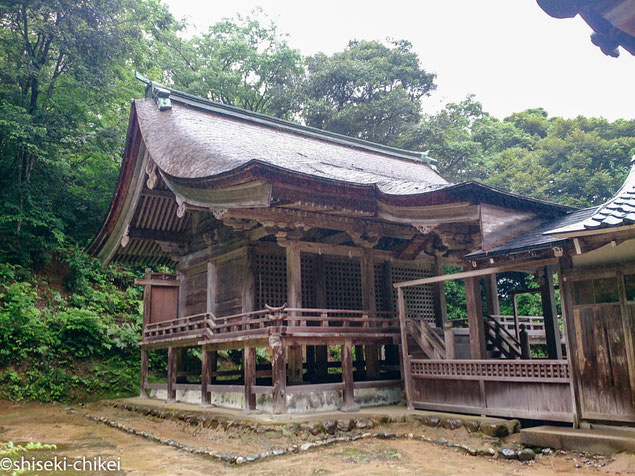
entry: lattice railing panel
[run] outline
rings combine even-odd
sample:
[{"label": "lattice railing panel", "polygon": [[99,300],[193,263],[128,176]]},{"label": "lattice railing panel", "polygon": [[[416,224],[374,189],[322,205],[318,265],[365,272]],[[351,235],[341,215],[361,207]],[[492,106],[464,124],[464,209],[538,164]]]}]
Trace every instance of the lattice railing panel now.
[{"label": "lattice railing panel", "polygon": [[443,379],[487,380],[508,381],[543,381],[568,382],[570,378],[569,367],[566,361],[519,361],[473,360],[412,360],[411,365],[412,377]]}]

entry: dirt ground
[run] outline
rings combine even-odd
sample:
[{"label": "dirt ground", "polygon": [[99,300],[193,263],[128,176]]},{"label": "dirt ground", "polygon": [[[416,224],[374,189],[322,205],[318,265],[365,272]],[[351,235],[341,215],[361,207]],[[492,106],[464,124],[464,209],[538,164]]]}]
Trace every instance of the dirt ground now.
[{"label": "dirt ground", "polygon": [[[587,467],[584,462],[590,460],[575,453],[540,455],[533,463],[525,464],[518,461],[493,460],[466,455],[455,450],[420,441],[403,439],[389,440],[366,439],[312,450],[304,453],[287,455],[240,466],[231,466],[205,456],[194,455],[90,421],[78,414],[68,414],[61,405],[23,404],[0,401],[0,442],[12,441],[16,443],[36,442],[58,445],[56,450],[37,450],[27,454],[42,460],[50,459],[54,456],[71,458],[100,456],[105,459],[120,458],[122,471],[116,474],[162,475],[245,474],[268,475],[288,474],[309,475],[327,474],[368,475],[404,474],[465,475],[531,475],[574,474],[578,475],[635,474],[635,455],[621,454],[597,460],[606,465],[602,467]],[[165,436],[188,445],[210,447],[222,452],[243,454],[270,450],[304,442],[307,437],[276,432],[256,433],[244,430],[203,429],[180,422],[160,420],[95,404],[78,409],[84,413],[111,418],[127,426]],[[388,431],[422,433],[433,438],[443,436],[449,440],[477,446],[479,442],[462,430],[424,429],[404,424],[390,426]]]}]

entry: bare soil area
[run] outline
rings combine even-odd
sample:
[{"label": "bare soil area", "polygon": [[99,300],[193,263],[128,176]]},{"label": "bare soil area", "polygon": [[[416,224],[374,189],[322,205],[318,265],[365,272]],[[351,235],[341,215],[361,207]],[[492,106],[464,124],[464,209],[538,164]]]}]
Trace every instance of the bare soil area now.
[{"label": "bare soil area", "polygon": [[[367,439],[314,449],[303,453],[291,454],[240,466],[231,466],[206,456],[195,455],[93,422],[77,414],[69,414],[62,405],[24,404],[0,401],[0,442],[36,442],[58,445],[56,450],[38,450],[27,454],[42,460],[50,459],[54,456],[71,458],[100,456],[105,459],[120,458],[122,471],[117,474],[161,475],[244,474],[272,475],[285,474],[311,475],[322,474],[372,475],[399,474],[469,475],[531,475],[574,474],[578,475],[635,474],[635,455],[622,454],[607,458],[592,459],[575,453],[539,455],[535,461],[528,463],[470,456],[456,450],[421,441],[405,439],[385,440]],[[302,443],[314,437],[308,435],[267,431],[261,433],[240,429],[204,428],[177,421],[156,419],[98,404],[91,404],[78,410],[87,414],[104,416],[134,428],[170,438],[191,446],[208,447],[231,454],[255,453]],[[434,429],[406,424],[398,424],[377,428],[382,431],[423,433],[432,438],[444,437],[449,440],[474,446],[494,443],[461,430]]]}]

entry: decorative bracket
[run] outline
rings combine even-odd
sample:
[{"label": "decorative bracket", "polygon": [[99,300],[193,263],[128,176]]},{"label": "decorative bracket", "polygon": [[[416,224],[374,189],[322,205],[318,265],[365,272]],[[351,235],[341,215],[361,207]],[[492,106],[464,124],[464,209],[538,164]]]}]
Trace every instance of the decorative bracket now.
[{"label": "decorative bracket", "polygon": [[128,244],[130,240],[129,233],[129,225],[127,225],[125,229],[124,233],[121,239],[120,243],[123,249],[124,248],[128,245]]},{"label": "decorative bracket", "polygon": [[177,207],[176,214],[178,218],[183,218],[183,215],[184,217],[186,211],[186,207],[183,199],[177,195],[176,197]]},{"label": "decorative bracket", "polygon": [[222,220],[228,211],[229,210],[225,208],[215,207],[211,209],[212,213],[214,217],[218,220]]},{"label": "decorative bracket", "polygon": [[146,184],[148,189],[152,190],[156,186],[158,179],[157,169],[156,165],[151,158],[147,162],[145,170],[148,177]]},{"label": "decorative bracket", "polygon": [[413,224],[413,225],[417,230],[420,234],[428,234],[434,231],[436,227],[436,225],[421,224]]}]

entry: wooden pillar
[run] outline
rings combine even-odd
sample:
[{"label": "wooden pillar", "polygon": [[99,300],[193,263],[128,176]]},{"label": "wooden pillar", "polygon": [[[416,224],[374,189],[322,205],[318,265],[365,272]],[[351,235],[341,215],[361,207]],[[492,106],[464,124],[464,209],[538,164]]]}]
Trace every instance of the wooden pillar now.
[{"label": "wooden pillar", "polygon": [[147,398],[148,396],[147,388],[148,382],[148,353],[146,349],[141,349],[140,354],[141,359],[140,360],[140,398]]},{"label": "wooden pillar", "polygon": [[401,342],[400,346],[402,362],[401,368],[402,372],[401,373],[404,385],[407,406],[409,410],[413,409],[412,393],[411,368],[408,346],[406,322],[406,307],[403,289],[398,287],[397,292],[398,297],[397,302],[398,313],[400,324],[400,330]]},{"label": "wooden pillar", "polygon": [[546,266],[543,270],[543,279],[540,280],[540,289],[543,311],[547,353],[549,359],[557,359],[559,360],[563,358],[557,314],[553,276],[554,270],[553,266]]},{"label": "wooden pillar", "polygon": [[577,346],[575,336],[575,326],[573,322],[573,305],[570,287],[563,275],[563,269],[567,269],[570,264],[570,258],[559,257],[557,265],[557,269],[559,280],[559,288],[561,300],[562,317],[565,325],[566,346],[567,352],[567,360],[570,371],[570,386],[573,405],[573,428],[579,428],[582,415],[581,394],[581,378],[578,360],[574,354],[577,350]]},{"label": "wooden pillar", "polygon": [[[301,256],[299,248],[291,243],[286,248],[287,283],[288,303],[289,308],[302,308],[301,280]],[[288,374],[290,383],[302,383],[303,377],[303,359],[301,346],[289,346],[288,351]],[[290,314],[290,321],[293,321],[293,314]]]},{"label": "wooden pillar", "polygon": [[[151,323],[151,285],[149,284],[144,285],[143,300],[143,330],[145,331],[146,326]],[[146,267],[145,272],[144,279],[148,281],[151,279],[151,269]]]},{"label": "wooden pillar", "polygon": [[618,282],[618,291],[620,300],[620,304],[622,327],[624,335],[624,345],[626,353],[626,361],[631,389],[631,395],[635,397],[635,330],[634,326],[635,314],[629,310],[628,298],[625,283],[624,273],[621,268],[617,273],[616,278]]},{"label": "wooden pillar", "polygon": [[452,322],[446,321],[443,328],[444,330],[444,340],[446,351],[446,359],[450,360],[456,358],[455,345],[455,334],[453,328]]},{"label": "wooden pillar", "polygon": [[[375,317],[376,305],[375,280],[374,267],[374,254],[372,249],[368,248],[363,248],[360,264],[362,293],[362,306],[364,311],[369,311],[371,317]],[[364,353],[366,368],[366,377],[370,380],[376,380],[379,376],[378,348],[376,344],[366,344]]]},{"label": "wooden pillar", "polygon": [[242,312],[245,313],[255,311],[255,281],[254,268],[255,270],[254,262],[255,258],[253,249],[249,246],[245,248],[245,271],[242,275],[242,287],[241,291],[242,303]]},{"label": "wooden pillar", "polygon": [[[384,310],[396,312],[398,307],[393,294],[395,292],[392,281],[392,275],[391,264],[389,261],[385,261],[383,265],[383,284]],[[399,346],[392,344],[385,344],[385,353],[386,363],[390,365],[395,365],[400,363]]]},{"label": "wooden pillar", "polygon": [[350,339],[346,339],[341,347],[342,380],[344,384],[343,397],[343,402],[342,411],[358,411],[359,409],[354,400],[353,368],[352,351],[352,343]]},{"label": "wooden pillar", "polygon": [[[432,284],[433,292],[433,301],[435,321],[436,327],[443,328],[444,324],[447,320],[447,306],[445,292],[444,282],[440,282]],[[439,276],[444,274],[444,269],[439,255],[435,256],[433,271],[433,276]]]},{"label": "wooden pillar", "polygon": [[206,307],[206,311],[211,314],[216,314],[216,294],[217,272],[215,263],[211,261],[207,265],[207,288]]},{"label": "wooden pillar", "polygon": [[176,386],[177,363],[177,349],[173,347],[169,347],[168,350],[167,380],[167,401],[170,402],[174,401],[176,398],[176,391],[175,384]]},{"label": "wooden pillar", "polygon": [[202,350],[201,369],[201,405],[205,406],[210,404],[211,402],[210,396],[208,392],[208,386],[210,382],[211,366],[211,353],[213,352],[206,350],[203,346]]},{"label": "wooden pillar", "polygon": [[256,369],[255,348],[251,347],[245,347],[243,354],[244,389],[245,395],[245,411],[254,411],[256,408],[256,396],[253,392],[253,387],[256,383]]},{"label": "wooden pillar", "polygon": [[178,373],[186,371],[187,365],[187,347],[180,347],[175,349],[176,357],[176,383],[187,383],[187,377],[184,375],[179,376]]},{"label": "wooden pillar", "polygon": [[480,278],[475,277],[465,279],[465,285],[467,312],[469,331],[470,348],[471,358],[475,360],[486,359],[487,357],[486,350],[485,333],[482,306],[482,302],[480,286]]},{"label": "wooden pillar", "polygon": [[286,380],[287,376],[286,369],[286,359],[284,338],[277,336],[273,336],[269,338],[269,344],[271,348],[272,356],[272,375],[273,393],[272,397],[273,401],[273,413],[276,414],[286,413]]},{"label": "wooden pillar", "polygon": [[500,313],[499,301],[496,274],[491,274],[484,277],[485,281],[486,297],[486,306],[488,315],[499,315]]},{"label": "wooden pillar", "polygon": [[[326,298],[326,278],[325,261],[323,255],[316,255],[314,263],[314,280],[316,307],[320,309],[325,309],[327,305]],[[325,345],[315,347],[315,357],[316,361],[315,376],[317,381],[324,381],[328,374],[328,347]]]}]

